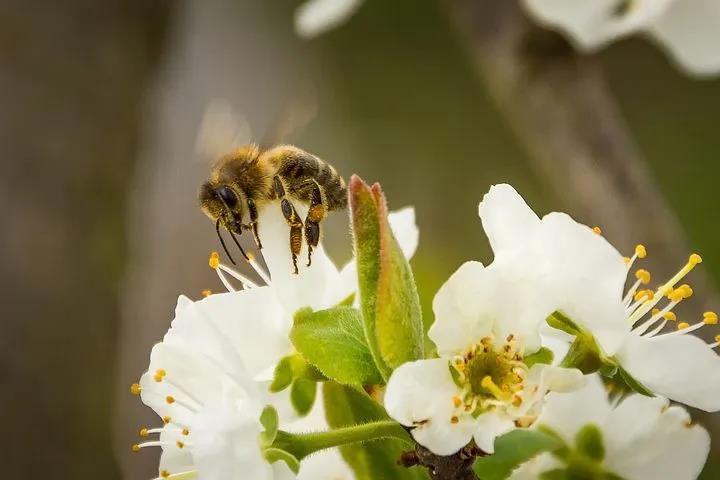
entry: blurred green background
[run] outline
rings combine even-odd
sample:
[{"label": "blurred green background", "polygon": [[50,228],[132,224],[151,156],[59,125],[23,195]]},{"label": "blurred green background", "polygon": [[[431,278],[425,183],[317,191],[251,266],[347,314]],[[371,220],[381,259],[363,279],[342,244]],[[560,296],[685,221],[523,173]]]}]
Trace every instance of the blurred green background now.
[{"label": "blurred green background", "polygon": [[[204,0],[168,2],[70,0],[64,3],[38,2],[32,12],[23,1],[7,0],[0,2],[0,205],[4,220],[0,267],[4,307],[0,337],[0,412],[3,428],[0,456],[5,478],[151,478],[156,472],[153,454],[132,455],[129,448],[139,427],[154,419],[126,389],[146,367],[149,350],[167,329],[178,293],[197,298],[201,289],[220,287],[207,265],[207,253],[217,247],[212,227],[196,207],[195,190],[209,170],[195,154],[195,139],[206,104],[214,98],[226,99],[246,117],[255,135],[264,136],[297,98],[313,105],[314,115],[286,139],[332,162],[346,177],[355,172],[368,181],[381,181],[392,208],[415,205],[421,244],[412,263],[427,316],[434,291],[464,260],[492,258],[475,212],[482,194],[494,183],[511,182],[539,213],[559,209],[573,213],[573,202],[539,173],[474,68],[467,46],[441,0],[369,0],[345,26],[310,41],[298,39],[291,28],[296,1]],[[653,177],[676,214],[692,246],[703,254],[705,268],[716,281],[720,273],[720,213],[717,195],[720,105],[720,80],[692,80],[676,70],[656,47],[638,37],[613,45],[597,57]],[[331,218],[326,234],[327,247],[340,262],[350,256],[345,216]],[[720,421],[704,415],[701,420],[720,440]],[[661,259],[674,268],[683,258]],[[718,440],[710,463],[720,459]],[[706,479],[720,476],[708,470]]]}]

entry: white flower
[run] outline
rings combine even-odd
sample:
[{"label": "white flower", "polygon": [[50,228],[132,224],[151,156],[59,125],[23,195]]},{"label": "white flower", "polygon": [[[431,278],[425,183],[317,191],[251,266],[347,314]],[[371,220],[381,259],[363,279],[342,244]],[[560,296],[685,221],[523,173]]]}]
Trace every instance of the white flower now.
[{"label": "white flower", "polygon": [[140,434],[143,438],[159,434],[158,440],[151,440],[132,446],[135,451],[150,447],[162,447],[158,479],[178,480],[194,478],[240,480],[251,478],[262,480],[288,480],[296,477],[284,462],[268,463],[263,456],[259,440],[263,428],[259,420],[266,398],[255,382],[237,366],[230,372],[212,359],[192,350],[162,342],[153,348],[149,370],[133,388],[134,392],[140,394],[143,402],[162,417],[163,427],[141,429]]},{"label": "white flower", "polygon": [[720,4],[715,0],[524,0],[525,7],[538,22],[566,33],[579,49],[588,52],[598,50],[614,40],[636,33],[645,33],[666,49],[678,65],[689,73],[697,75],[710,75],[720,73]]},{"label": "white flower", "polygon": [[[578,387],[583,381],[581,371],[542,364],[526,365],[526,358],[543,347],[539,329],[547,317],[555,310],[554,306],[538,287],[535,272],[526,268],[525,258],[512,251],[496,248],[496,258],[488,268],[477,262],[468,262],[461,266],[440,289],[433,302],[435,321],[428,334],[436,345],[441,359],[422,360],[402,365],[394,371],[388,383],[384,404],[390,416],[405,426],[412,427],[412,434],[419,443],[440,455],[448,455],[457,451],[473,439],[481,449],[492,454],[494,450],[494,439],[519,425],[530,426],[541,410],[544,397],[548,391],[565,391]],[[485,227],[493,243],[503,239],[514,217],[506,217],[497,222],[486,222]]]},{"label": "white flower", "polygon": [[[709,345],[689,333],[719,320],[714,312],[707,312],[702,320],[691,326],[684,322],[678,322],[672,309],[693,293],[689,285],[677,285],[701,260],[695,253],[676,275],[653,291],[641,287],[650,283],[652,275],[644,269],[636,270],[631,287],[624,294],[624,285],[635,262],[648,254],[640,244],[631,258],[624,258],[595,230],[576,222],[566,214],[551,213],[540,220],[513,188],[507,185],[491,187],[480,206],[480,215],[497,259],[503,256],[521,258],[534,283],[533,289],[569,318],[594,335],[605,355],[614,356],[626,370],[652,391],[689,405],[711,411],[720,410],[720,359],[713,349],[718,342]],[[663,330],[668,321],[678,323],[678,331],[667,332]]]},{"label": "white flower", "polygon": [[[552,393],[548,395],[546,405],[536,423],[538,427],[548,427],[555,432],[572,448],[578,432],[588,424],[595,426],[601,434],[604,457],[590,463],[622,478],[637,480],[653,480],[663,478],[678,480],[695,480],[701,471],[709,452],[710,437],[702,427],[691,424],[689,415],[683,408],[669,405],[668,400],[659,397],[651,398],[636,394],[628,396],[618,404],[609,401],[605,389],[597,376],[591,376],[584,388],[570,393],[560,394]],[[562,460],[550,454],[542,454],[519,468],[510,476],[512,480],[539,480],[542,473],[567,466]]]},{"label": "white flower", "polygon": [[309,38],[317,36],[346,22],[359,8],[364,0],[309,0],[298,7],[295,13],[295,28],[296,32],[300,37]]}]

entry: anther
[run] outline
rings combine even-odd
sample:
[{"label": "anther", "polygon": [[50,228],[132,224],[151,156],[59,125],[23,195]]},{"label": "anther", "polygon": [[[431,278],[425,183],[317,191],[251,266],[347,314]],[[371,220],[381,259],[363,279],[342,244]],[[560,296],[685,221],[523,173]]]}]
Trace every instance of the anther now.
[{"label": "anther", "polygon": [[218,268],[220,264],[220,260],[218,252],[214,251],[210,253],[209,261],[209,265],[212,269],[216,269]]},{"label": "anther", "polygon": [[190,435],[188,434],[190,433],[188,428],[186,427],[182,429],[182,435],[186,436]]},{"label": "anther", "polygon": [[172,419],[170,416],[164,416],[162,419],[163,423],[166,425],[170,423]]},{"label": "anther", "polygon": [[638,244],[635,249],[635,254],[636,254],[638,258],[643,259],[647,256],[647,251],[645,246],[641,244]]},{"label": "anther", "polygon": [[702,263],[702,261],[703,261],[701,256],[695,253],[694,253],[689,257],[689,261],[688,261],[690,264],[695,265]]},{"label": "anther", "polygon": [[718,323],[718,316],[715,312],[709,311],[710,312],[705,312],[703,315],[703,319],[704,323],[709,325],[713,325]]},{"label": "anther", "polygon": [[170,476],[170,472],[167,471],[167,470],[163,470],[159,472],[160,477],[164,478],[168,478]]},{"label": "anther", "polygon": [[626,256],[623,257],[623,261],[625,264],[629,264],[631,260],[631,258]]},{"label": "anther", "polygon": [[718,336],[717,334],[714,338],[714,339],[716,342],[720,342],[720,333]]},{"label": "anther", "polygon": [[135,383],[130,386],[130,393],[134,395],[140,395],[142,389],[140,385],[137,383]]},{"label": "anther", "polygon": [[638,269],[635,274],[635,276],[641,283],[646,285],[650,283],[651,281],[651,276],[650,272],[644,269]]},{"label": "anther", "polygon": [[173,404],[175,402],[175,398],[172,396],[168,395],[166,398],[166,402],[169,404]]},{"label": "anther", "polygon": [[602,234],[602,229],[598,226],[596,226],[592,228],[592,231],[597,234],[600,235]]},{"label": "anther", "polygon": [[131,447],[132,452],[139,452],[141,448],[140,448],[139,444],[133,444]]},{"label": "anther", "polygon": [[209,289],[205,289],[201,291],[201,294],[204,299],[205,298],[211,295],[212,293],[213,292]]},{"label": "anther", "polygon": [[460,397],[456,396],[454,396],[453,399],[453,405],[457,408],[461,406],[462,405],[462,401]]},{"label": "anther", "polygon": [[677,288],[682,292],[683,298],[684,299],[690,298],[693,294],[694,293],[692,288],[687,284],[684,284]]},{"label": "anther", "polygon": [[685,322],[681,322],[677,325],[677,329],[679,330],[683,330],[686,329],[690,326],[689,323]]},{"label": "anther", "polygon": [[677,317],[675,313],[673,312],[666,312],[663,316],[664,319],[667,320],[672,321],[676,321],[677,319]]},{"label": "anther", "polygon": [[140,437],[148,437],[149,435],[148,428],[146,427],[144,427],[140,429],[139,432]]},{"label": "anther", "polygon": [[459,423],[459,418],[456,416],[452,416],[450,420],[452,424],[456,424]]},{"label": "anther", "polygon": [[185,447],[185,444],[181,441],[180,440],[176,441],[176,443],[177,447],[181,449]]}]

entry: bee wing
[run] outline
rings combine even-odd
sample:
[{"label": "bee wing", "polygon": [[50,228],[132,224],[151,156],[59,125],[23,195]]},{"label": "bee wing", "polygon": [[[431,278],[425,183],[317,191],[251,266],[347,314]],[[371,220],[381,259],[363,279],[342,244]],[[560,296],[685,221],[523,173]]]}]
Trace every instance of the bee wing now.
[{"label": "bee wing", "polygon": [[206,108],[197,136],[195,149],[199,159],[207,163],[213,163],[220,157],[246,144],[251,143],[252,135],[250,125],[244,116],[234,111],[229,101],[221,99],[215,99],[210,102]]},{"label": "bee wing", "polygon": [[287,137],[307,126],[317,115],[318,108],[317,103],[317,95],[314,89],[310,88],[305,88],[302,95],[298,95],[288,101],[280,110],[262,137],[261,145],[267,148],[279,144],[285,143]]}]

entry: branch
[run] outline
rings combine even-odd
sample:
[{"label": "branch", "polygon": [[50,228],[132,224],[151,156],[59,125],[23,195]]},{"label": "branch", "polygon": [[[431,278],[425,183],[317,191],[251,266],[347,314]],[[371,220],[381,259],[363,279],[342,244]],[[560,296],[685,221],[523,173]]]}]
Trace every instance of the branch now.
[{"label": "branch", "polygon": [[[533,166],[580,218],[590,225],[600,225],[617,246],[630,253],[635,243],[644,243],[650,252],[649,265],[654,272],[668,277],[689,255],[688,243],[674,214],[655,184],[629,133],[600,69],[594,59],[577,55],[561,37],[532,25],[525,17],[517,1],[499,0],[446,0],[461,32],[466,36],[477,70],[483,77],[498,106],[525,147]],[[711,304],[718,305],[717,294],[707,275],[701,272],[695,274],[693,288],[702,300],[693,302],[697,315]]]},{"label": "branch", "polygon": [[431,479],[436,480],[478,480],[473,470],[473,465],[476,458],[486,454],[473,444],[464,448],[455,454],[450,456],[440,456],[436,455],[424,447],[418,444],[414,451],[407,452],[402,455],[398,463],[405,467],[422,466],[427,468]]}]

